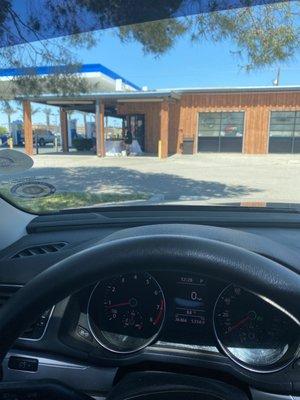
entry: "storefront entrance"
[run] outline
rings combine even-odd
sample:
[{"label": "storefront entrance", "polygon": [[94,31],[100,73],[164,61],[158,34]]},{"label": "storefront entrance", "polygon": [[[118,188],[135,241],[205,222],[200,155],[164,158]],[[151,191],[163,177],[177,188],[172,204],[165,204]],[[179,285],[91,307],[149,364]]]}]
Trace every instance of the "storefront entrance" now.
[{"label": "storefront entrance", "polygon": [[244,120],[244,112],[204,112],[199,114],[198,137],[198,152],[242,152],[243,148]]},{"label": "storefront entrance", "polygon": [[[132,115],[128,114],[124,115],[113,116],[112,119],[114,120],[118,119],[117,128],[113,128],[112,126],[105,126],[105,148],[107,156],[124,155],[130,155],[139,156],[143,154],[145,150],[144,141],[145,133],[144,122],[145,120],[144,115],[136,114]],[[130,138],[128,131],[131,133],[132,137],[131,143],[129,138]]]},{"label": "storefront entrance", "polygon": [[137,141],[143,153],[145,152],[145,116],[142,114],[135,114],[133,115],[127,115],[125,119],[125,127],[128,127],[132,134],[133,138],[133,140]]}]

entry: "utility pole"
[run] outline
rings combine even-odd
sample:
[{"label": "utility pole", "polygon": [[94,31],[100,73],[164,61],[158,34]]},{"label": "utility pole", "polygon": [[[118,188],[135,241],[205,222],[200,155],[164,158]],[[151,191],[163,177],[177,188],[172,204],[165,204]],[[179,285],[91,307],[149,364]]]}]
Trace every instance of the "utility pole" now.
[{"label": "utility pole", "polygon": [[280,67],[278,67],[276,78],[276,79],[273,80],[273,86],[279,86],[280,82]]}]

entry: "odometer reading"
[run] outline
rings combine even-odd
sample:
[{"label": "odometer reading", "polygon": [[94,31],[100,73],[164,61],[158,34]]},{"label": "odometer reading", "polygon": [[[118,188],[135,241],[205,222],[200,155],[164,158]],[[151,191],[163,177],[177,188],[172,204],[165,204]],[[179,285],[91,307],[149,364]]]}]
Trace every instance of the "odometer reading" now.
[{"label": "odometer reading", "polygon": [[232,285],[223,290],[216,303],[214,313],[214,325],[217,338],[224,351],[236,361],[251,368],[259,370],[264,370],[280,368],[285,363],[289,360],[289,354],[295,340],[295,334],[297,330],[294,323],[288,316],[257,296],[239,287]]},{"label": "odometer reading", "polygon": [[109,350],[117,352],[131,352],[136,351],[144,347],[156,337],[160,330],[164,319],[165,309],[165,302],[162,290],[156,280],[150,275],[146,273],[133,273],[119,276],[100,282],[93,291],[89,304],[89,321],[91,329],[97,341]]},{"label": "odometer reading", "polygon": [[201,327],[206,325],[207,320],[206,311],[207,283],[203,277],[196,275],[176,275],[176,281],[174,287],[174,292],[173,296],[174,302],[174,316],[173,318],[175,323],[184,325]]}]

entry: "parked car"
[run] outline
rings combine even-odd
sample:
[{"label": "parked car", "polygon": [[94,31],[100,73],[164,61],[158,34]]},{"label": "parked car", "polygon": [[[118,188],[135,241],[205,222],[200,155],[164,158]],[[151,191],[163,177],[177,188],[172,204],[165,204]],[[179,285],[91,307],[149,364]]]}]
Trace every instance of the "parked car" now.
[{"label": "parked car", "polygon": [[52,144],[54,145],[55,140],[55,136],[50,130],[36,129],[33,133],[33,142],[35,145],[36,139],[36,137],[39,145],[39,146],[43,147],[47,145],[45,144]]},{"label": "parked car", "polygon": [[[51,131],[47,130],[38,129],[33,131],[33,142],[35,145],[36,141],[36,137],[38,138],[38,142],[39,146],[43,147],[47,145],[47,144],[51,144],[55,145],[55,139],[57,139],[57,143],[59,147],[61,144],[61,137],[60,133],[52,133]],[[25,143],[24,135],[23,132],[20,138],[20,144],[18,145],[23,145],[24,147]]]}]

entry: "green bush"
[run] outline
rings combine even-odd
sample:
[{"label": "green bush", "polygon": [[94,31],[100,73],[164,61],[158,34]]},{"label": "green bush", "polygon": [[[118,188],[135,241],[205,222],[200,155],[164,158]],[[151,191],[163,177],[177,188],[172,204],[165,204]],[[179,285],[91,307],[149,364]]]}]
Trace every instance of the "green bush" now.
[{"label": "green bush", "polygon": [[92,149],[93,147],[93,141],[92,139],[82,138],[78,137],[78,138],[73,139],[73,145],[77,151],[88,151]]},{"label": "green bush", "polygon": [[8,133],[7,129],[5,127],[1,126],[0,127],[0,136],[3,135],[7,135]]}]

